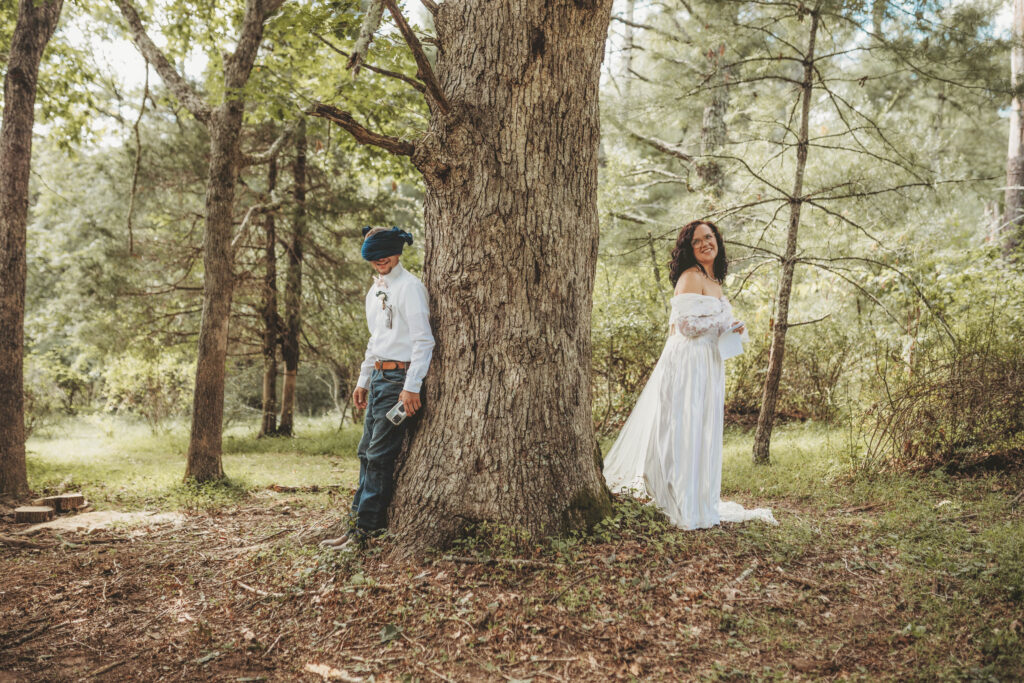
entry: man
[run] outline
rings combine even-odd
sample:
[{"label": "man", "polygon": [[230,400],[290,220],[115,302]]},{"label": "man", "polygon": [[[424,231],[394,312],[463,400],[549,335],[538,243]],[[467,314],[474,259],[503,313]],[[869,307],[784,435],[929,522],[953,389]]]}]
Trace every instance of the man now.
[{"label": "man", "polygon": [[366,313],[370,336],[353,400],[357,407],[365,410],[364,432],[358,447],[360,469],[358,486],[352,505],[352,529],[342,537],[323,540],[320,546],[332,548],[362,547],[370,537],[383,533],[387,525],[387,511],[394,489],[394,466],[409,419],[395,425],[385,415],[400,402],[409,418],[421,409],[420,387],[429,367],[434,341],[429,322],[428,293],[421,281],[402,267],[400,257],[405,244],[413,244],[412,236],[396,227],[391,229],[366,227],[363,231],[364,239],[361,254],[371,264],[378,274],[366,297]]}]

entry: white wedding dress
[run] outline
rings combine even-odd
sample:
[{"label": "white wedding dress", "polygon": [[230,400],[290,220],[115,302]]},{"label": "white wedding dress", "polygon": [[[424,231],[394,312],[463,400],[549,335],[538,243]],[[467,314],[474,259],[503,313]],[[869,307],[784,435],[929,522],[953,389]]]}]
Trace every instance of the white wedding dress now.
[{"label": "white wedding dress", "polygon": [[708,528],[721,522],[739,522],[756,519],[777,524],[769,508],[746,510],[739,504],[720,500],[725,383],[724,368],[718,345],[719,336],[735,322],[728,300],[697,294],[685,293],[671,297],[670,335],[649,380],[632,412],[604,461],[604,476],[611,489],[648,497],[666,514],[673,524],[683,529]]}]

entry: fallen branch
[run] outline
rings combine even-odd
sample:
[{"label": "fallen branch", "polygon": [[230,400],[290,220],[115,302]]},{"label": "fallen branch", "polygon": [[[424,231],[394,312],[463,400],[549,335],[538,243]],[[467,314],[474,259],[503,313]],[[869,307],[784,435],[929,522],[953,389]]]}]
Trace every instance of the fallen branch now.
[{"label": "fallen branch", "polygon": [[284,633],[280,633],[275,640],[267,649],[262,655],[267,657],[277,644],[283,637]]},{"label": "fallen branch", "polygon": [[270,592],[259,589],[248,585],[240,581],[236,581],[236,585],[243,589],[264,597],[275,597],[277,598],[286,597],[286,595],[282,593]]},{"label": "fallen branch", "polygon": [[735,578],[726,584],[726,587],[738,584],[745,580],[749,575],[753,573],[757,566],[757,561],[747,568],[739,575]]},{"label": "fallen branch", "polygon": [[778,570],[778,575],[782,578],[791,582],[810,588],[814,590],[823,591],[823,587],[818,583],[812,580],[788,574]]},{"label": "fallen branch", "polygon": [[14,640],[8,647],[16,647],[41,634],[49,628],[50,622],[46,621],[28,633]]},{"label": "fallen branch", "polygon": [[86,675],[85,678],[90,678],[98,676],[111,670],[125,663],[126,660],[122,659],[107,665],[105,665],[94,670]]},{"label": "fallen branch", "polygon": [[0,544],[6,545],[10,547],[28,548],[35,549],[43,549],[53,547],[53,544],[41,544],[25,539],[4,535],[0,535]]}]

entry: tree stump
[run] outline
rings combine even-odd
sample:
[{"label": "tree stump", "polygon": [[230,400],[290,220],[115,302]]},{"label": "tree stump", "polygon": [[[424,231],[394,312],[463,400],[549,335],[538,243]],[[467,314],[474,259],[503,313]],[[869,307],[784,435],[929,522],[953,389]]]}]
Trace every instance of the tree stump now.
[{"label": "tree stump", "polygon": [[23,506],[15,509],[15,523],[37,523],[49,521],[54,515],[54,508],[47,506]]},{"label": "tree stump", "polygon": [[79,493],[68,493],[59,495],[47,497],[43,499],[43,505],[47,505],[52,507],[59,513],[76,510],[84,506],[85,502],[83,494]]}]

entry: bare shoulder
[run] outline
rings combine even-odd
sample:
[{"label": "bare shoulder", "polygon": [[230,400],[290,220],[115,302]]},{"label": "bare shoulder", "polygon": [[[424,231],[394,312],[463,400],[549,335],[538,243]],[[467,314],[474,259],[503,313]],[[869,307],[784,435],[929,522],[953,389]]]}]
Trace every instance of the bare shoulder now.
[{"label": "bare shoulder", "polygon": [[700,272],[695,268],[689,268],[681,274],[675,288],[674,293],[677,294],[690,293],[699,294],[703,293],[703,278]]}]

